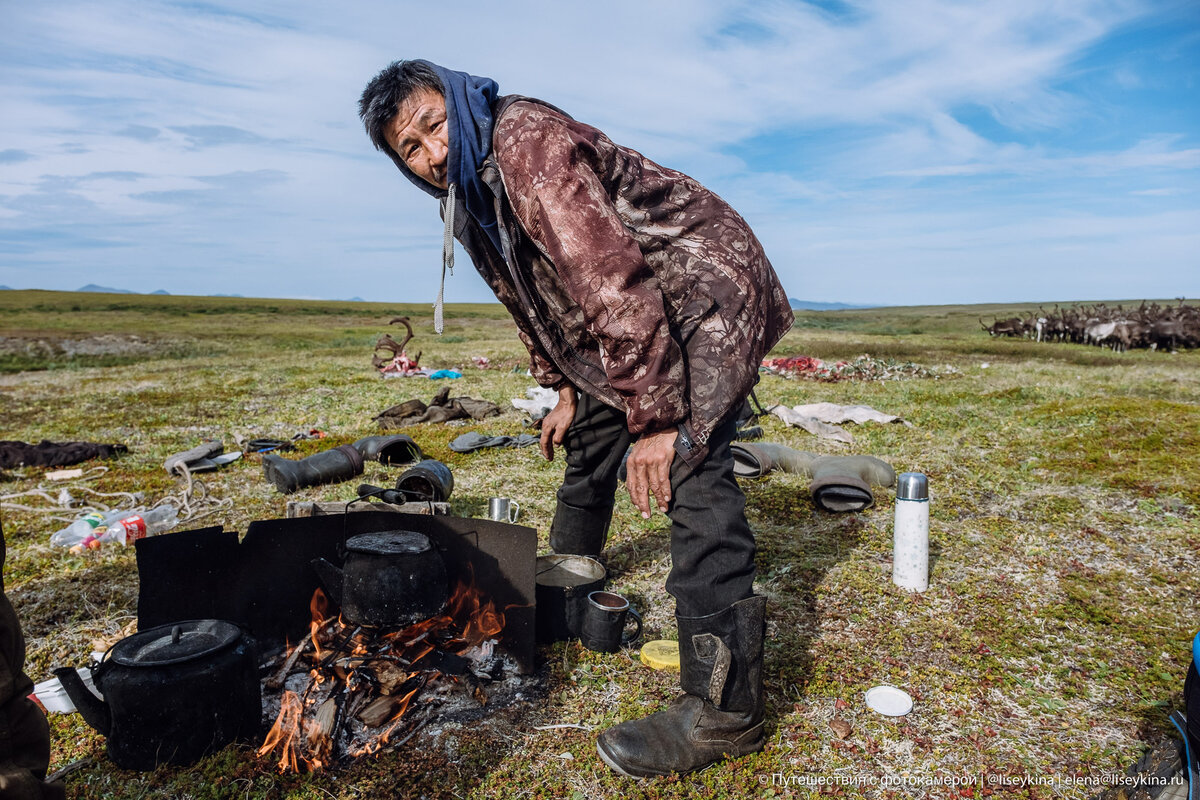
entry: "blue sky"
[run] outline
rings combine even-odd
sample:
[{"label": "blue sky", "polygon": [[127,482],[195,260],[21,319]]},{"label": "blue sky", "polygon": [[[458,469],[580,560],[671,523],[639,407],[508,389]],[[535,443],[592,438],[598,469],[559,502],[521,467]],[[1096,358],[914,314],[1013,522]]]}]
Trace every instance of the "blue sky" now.
[{"label": "blue sky", "polygon": [[[540,96],[667,166],[686,171],[727,199],[754,227],[791,297],[828,302],[907,304],[1200,296],[1200,3],[1064,0],[819,2],[670,0],[589,4],[530,2],[383,3],[267,2],[106,2],[0,3],[0,286],[72,290],[88,283],[145,291],[433,302],[440,273],[441,226],[435,202],[409,185],[361,131],[354,105],[365,82],[392,59],[420,57],[497,80],[503,92]],[[446,295],[450,302],[491,300],[490,293],[462,254]]]}]

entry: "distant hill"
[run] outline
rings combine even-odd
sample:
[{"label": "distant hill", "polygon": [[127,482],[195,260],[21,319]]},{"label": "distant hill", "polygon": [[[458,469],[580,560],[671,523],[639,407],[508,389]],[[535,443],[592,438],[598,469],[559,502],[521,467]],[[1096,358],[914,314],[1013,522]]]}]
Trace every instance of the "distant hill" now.
[{"label": "distant hill", "polygon": [[129,290],[106,287],[94,284],[88,284],[75,291],[82,292],[110,293],[121,294],[136,294],[136,292]]},{"label": "distant hill", "polygon": [[347,302],[366,302],[363,298],[356,296],[355,296],[348,299]]},{"label": "distant hill", "polygon": [[9,287],[5,285],[0,285],[0,291],[13,290]]},{"label": "distant hill", "polygon": [[836,310],[853,309],[872,308],[877,306],[865,305],[860,305],[841,303],[827,303],[811,301],[806,301],[789,297],[788,299],[790,307],[794,310]]},{"label": "distant hill", "polygon": [[[94,284],[89,284],[76,291],[83,292],[126,294],[143,294],[130,290],[107,287]],[[170,293],[162,289],[154,291],[148,294],[162,296],[169,296]]]}]

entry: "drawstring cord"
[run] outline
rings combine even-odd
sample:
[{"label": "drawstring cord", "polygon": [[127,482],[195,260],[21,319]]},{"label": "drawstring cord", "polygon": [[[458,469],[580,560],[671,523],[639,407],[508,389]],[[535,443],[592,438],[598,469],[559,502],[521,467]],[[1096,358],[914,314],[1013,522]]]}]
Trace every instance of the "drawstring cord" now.
[{"label": "drawstring cord", "polygon": [[452,182],[448,187],[444,216],[445,222],[443,256],[443,266],[440,286],[434,306],[434,328],[436,333],[442,335],[444,328],[444,320],[443,316],[444,306],[444,289],[447,270],[453,276],[454,258],[454,223],[456,186]]}]

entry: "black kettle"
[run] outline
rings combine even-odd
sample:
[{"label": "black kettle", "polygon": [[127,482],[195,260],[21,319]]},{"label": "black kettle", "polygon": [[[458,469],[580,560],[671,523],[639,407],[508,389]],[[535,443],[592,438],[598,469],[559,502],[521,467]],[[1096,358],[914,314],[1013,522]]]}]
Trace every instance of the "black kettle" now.
[{"label": "black kettle", "polygon": [[347,540],[345,565],[340,569],[325,559],[315,559],[312,565],[334,601],[340,606],[342,620],[350,624],[371,627],[402,627],[433,616],[445,608],[449,595],[447,570],[441,554],[426,535],[412,531],[391,531],[356,535]]},{"label": "black kettle", "polygon": [[234,623],[217,620],[193,620],[161,626],[129,636],[115,644],[93,670],[94,683],[104,699],[100,699],[87,688],[74,668],[60,668],[54,672],[86,722],[106,737],[107,754],[119,768],[150,771],[160,764],[188,765],[234,741],[257,735],[261,721],[261,689],[257,672],[257,655],[253,640]]}]

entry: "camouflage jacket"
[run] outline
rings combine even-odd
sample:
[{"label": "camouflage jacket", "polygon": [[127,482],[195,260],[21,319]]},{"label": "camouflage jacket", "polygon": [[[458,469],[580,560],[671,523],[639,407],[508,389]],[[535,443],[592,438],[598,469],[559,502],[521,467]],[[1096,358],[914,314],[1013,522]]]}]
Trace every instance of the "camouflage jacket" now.
[{"label": "camouflage jacket", "polygon": [[531,355],[531,372],[540,385],[557,388],[567,383],[626,413],[629,432],[636,434],[679,427],[678,452],[692,467],[705,457],[710,432],[740,405],[757,380],[759,362],[789,329],[794,319],[784,291],[761,246],[745,221],[727,204],[690,177],[657,164],[547,104],[512,95],[498,101],[492,151],[480,171],[496,198],[503,256],[495,248],[460,204],[455,211],[455,234],[496,296],[509,310]]}]

